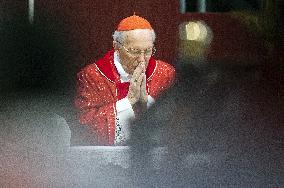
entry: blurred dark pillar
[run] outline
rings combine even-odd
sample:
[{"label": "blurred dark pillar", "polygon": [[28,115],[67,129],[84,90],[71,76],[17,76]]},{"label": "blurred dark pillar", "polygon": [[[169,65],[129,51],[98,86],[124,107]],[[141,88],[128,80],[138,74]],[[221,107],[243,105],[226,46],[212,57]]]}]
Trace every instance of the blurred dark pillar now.
[{"label": "blurred dark pillar", "polygon": [[267,1],[261,0],[229,0],[231,1],[223,0],[181,0],[181,2],[185,2],[186,6],[186,12],[203,12],[201,13],[208,12],[226,12],[234,10],[258,10],[263,9]]},{"label": "blurred dark pillar", "polygon": [[5,0],[1,0],[0,3],[0,21],[7,21],[17,17],[21,17],[20,18],[26,17],[28,21],[28,0],[27,1],[23,1]]}]

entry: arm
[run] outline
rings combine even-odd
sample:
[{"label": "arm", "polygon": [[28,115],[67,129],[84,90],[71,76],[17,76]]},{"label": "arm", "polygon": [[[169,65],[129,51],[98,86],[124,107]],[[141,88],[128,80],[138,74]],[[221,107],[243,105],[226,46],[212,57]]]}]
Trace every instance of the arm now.
[{"label": "arm", "polygon": [[91,131],[95,133],[98,138],[99,143],[104,142],[109,142],[111,137],[113,137],[114,131],[115,127],[115,107],[116,97],[113,91],[113,86],[115,92],[115,86],[106,79],[102,77],[98,71],[94,70],[85,69],[77,74],[77,95],[75,101],[75,105],[78,111],[79,121],[82,124],[87,126]]},{"label": "arm", "polygon": [[157,61],[157,68],[151,80],[148,84],[148,94],[156,100],[167,90],[175,84],[176,79],[176,75],[174,67],[168,64],[161,61]]}]

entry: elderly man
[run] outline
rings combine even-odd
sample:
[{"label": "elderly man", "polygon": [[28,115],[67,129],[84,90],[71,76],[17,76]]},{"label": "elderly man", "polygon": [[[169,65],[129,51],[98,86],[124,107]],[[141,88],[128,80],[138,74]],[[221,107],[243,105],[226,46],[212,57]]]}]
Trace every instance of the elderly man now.
[{"label": "elderly man", "polygon": [[113,45],[114,49],[106,53],[104,57],[100,59],[96,62],[88,65],[78,73],[78,81],[77,96],[75,100],[75,105],[79,112],[79,119],[80,123],[87,126],[96,136],[99,145],[120,145],[125,143],[129,137],[129,125],[133,119],[149,106],[167,89],[173,84],[175,76],[175,71],[172,66],[162,61],[153,59],[155,51],[154,43],[156,38],[155,33],[149,22],[145,19],[139,16],[133,15],[122,20],[113,35]]}]

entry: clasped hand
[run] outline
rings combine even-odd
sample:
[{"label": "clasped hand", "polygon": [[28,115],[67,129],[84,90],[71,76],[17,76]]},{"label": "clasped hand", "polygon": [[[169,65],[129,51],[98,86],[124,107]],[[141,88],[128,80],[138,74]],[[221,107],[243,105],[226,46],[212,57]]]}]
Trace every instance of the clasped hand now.
[{"label": "clasped hand", "polygon": [[146,71],[145,62],[143,62],[138,65],[134,71],[134,72],[130,81],[129,89],[127,97],[129,101],[132,106],[139,102],[143,104],[147,104],[148,96],[146,90],[146,77],[145,73]]}]

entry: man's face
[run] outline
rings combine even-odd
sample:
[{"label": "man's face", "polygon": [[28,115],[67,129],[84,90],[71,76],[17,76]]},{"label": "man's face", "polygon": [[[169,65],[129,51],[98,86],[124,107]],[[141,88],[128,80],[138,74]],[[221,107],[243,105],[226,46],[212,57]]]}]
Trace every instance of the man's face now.
[{"label": "man's face", "polygon": [[115,50],[116,49],[117,49],[121,64],[124,69],[127,73],[132,75],[135,69],[139,64],[144,63],[146,68],[147,67],[149,60],[151,56],[149,53],[152,49],[154,44],[153,43],[152,35],[150,30],[130,30],[132,31],[127,31],[127,33],[124,41],[123,46],[116,44]]}]

